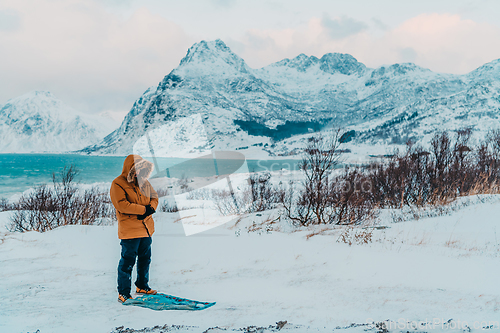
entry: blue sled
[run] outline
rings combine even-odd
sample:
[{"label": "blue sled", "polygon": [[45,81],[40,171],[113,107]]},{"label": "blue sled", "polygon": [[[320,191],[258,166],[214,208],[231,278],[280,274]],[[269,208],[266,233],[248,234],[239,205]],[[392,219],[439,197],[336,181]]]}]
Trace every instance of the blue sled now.
[{"label": "blue sled", "polygon": [[145,295],[138,297],[134,299],[129,299],[124,302],[123,305],[133,305],[147,308],[155,310],[203,310],[212,306],[216,304],[216,302],[201,302],[182,298],[165,294],[159,293],[155,295]]}]

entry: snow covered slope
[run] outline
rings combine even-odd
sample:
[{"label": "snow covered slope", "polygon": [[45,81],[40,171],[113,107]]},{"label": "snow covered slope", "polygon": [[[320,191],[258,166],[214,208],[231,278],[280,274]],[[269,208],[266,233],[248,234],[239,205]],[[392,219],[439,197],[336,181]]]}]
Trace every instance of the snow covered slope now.
[{"label": "snow covered slope", "polygon": [[[388,143],[404,143],[407,139],[422,140],[426,143],[437,130],[454,130],[462,128],[472,128],[473,137],[478,138],[484,137],[488,129],[500,128],[500,60],[495,60],[465,75],[438,75],[432,80],[427,80],[406,91],[413,92],[408,98],[408,102],[395,104],[394,111],[369,126],[364,125],[369,130],[361,134],[360,139],[370,141],[382,141]],[[411,87],[411,82],[406,82],[403,87]]]},{"label": "snow covered slope", "polygon": [[[230,149],[270,145],[286,138],[301,135],[333,125],[356,130],[356,143],[403,143],[408,139],[425,140],[437,130],[452,130],[471,125],[476,135],[483,135],[486,130],[497,125],[497,119],[500,113],[500,67],[498,59],[466,75],[456,75],[435,73],[411,63],[397,64],[370,69],[349,54],[329,53],[319,58],[302,54],[292,59],[285,59],[260,69],[251,69],[220,40],[209,42],[201,41],[190,48],[178,67],[164,77],[157,87],[151,87],[137,101],[119,128],[100,142],[85,148],[82,152],[104,154],[124,154],[132,151],[133,144],[148,131],[184,117],[201,114],[208,140],[203,148]],[[168,138],[176,135],[169,133]]]},{"label": "snow covered slope", "polygon": [[34,91],[12,99],[8,100],[5,105],[0,106],[0,152],[5,153],[52,152],[60,152],[80,149],[91,143],[99,141],[108,133],[113,130],[113,122],[98,116],[82,114],[73,109],[54,97],[49,91]]},{"label": "snow covered slope", "polygon": [[[227,225],[193,236],[185,237],[181,223],[173,213],[156,213],[150,285],[160,291],[178,296],[217,302],[215,306],[203,311],[157,311],[136,307],[126,307],[117,302],[116,269],[120,256],[120,248],[116,226],[65,226],[48,232],[9,233],[3,227],[13,212],[0,212],[0,274],[2,298],[0,302],[0,332],[111,332],[113,328],[122,326],[138,330],[159,325],[181,325],[171,331],[186,332],[274,332],[278,330],[244,330],[249,326],[267,327],[279,321],[288,321],[282,332],[381,332],[372,324],[387,320],[392,327],[389,332],[499,332],[500,286],[498,282],[500,247],[497,236],[499,203],[497,195],[484,202],[471,205],[448,216],[393,223],[388,212],[381,217],[381,224],[389,228],[373,230],[372,243],[352,246],[337,241],[343,229],[328,228],[323,234],[307,237],[318,232],[326,226],[287,232],[263,227],[259,230],[254,225],[276,217],[272,211],[245,216],[237,225]],[[157,328],[140,332],[166,332],[171,330]]]}]

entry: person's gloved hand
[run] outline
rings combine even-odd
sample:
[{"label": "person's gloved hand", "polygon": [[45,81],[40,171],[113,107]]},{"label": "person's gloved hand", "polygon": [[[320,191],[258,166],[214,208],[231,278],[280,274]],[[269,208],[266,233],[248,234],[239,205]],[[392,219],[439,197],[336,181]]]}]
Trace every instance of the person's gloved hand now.
[{"label": "person's gloved hand", "polygon": [[144,220],[147,216],[151,215],[156,212],[155,211],[154,208],[151,207],[151,205],[147,205],[146,208],[146,212],[143,214],[138,216],[137,218],[140,220]]}]

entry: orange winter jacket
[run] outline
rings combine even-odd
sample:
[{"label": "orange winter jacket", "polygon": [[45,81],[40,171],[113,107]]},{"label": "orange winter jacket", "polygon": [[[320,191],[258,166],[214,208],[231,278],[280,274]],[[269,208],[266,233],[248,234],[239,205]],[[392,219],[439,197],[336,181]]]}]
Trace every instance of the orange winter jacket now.
[{"label": "orange winter jacket", "polygon": [[[145,206],[149,204],[152,208],[156,210],[158,205],[158,195],[147,179],[150,175],[153,169],[153,164],[138,155],[129,155],[125,159],[121,175],[114,179],[111,185],[110,192],[111,201],[116,209],[116,213],[118,221],[118,235],[119,239],[126,239],[139,238],[151,236],[154,232],[154,222],[151,215],[147,217],[143,220],[139,220],[136,216],[144,214],[146,210]],[[141,173],[145,176],[139,177],[140,185],[135,175]]]}]

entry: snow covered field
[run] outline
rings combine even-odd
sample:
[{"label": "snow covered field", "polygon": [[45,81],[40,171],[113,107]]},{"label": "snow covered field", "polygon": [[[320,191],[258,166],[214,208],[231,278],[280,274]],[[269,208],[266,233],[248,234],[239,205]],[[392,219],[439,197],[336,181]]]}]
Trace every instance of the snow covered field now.
[{"label": "snow covered field", "polygon": [[[379,332],[374,323],[389,320],[388,331],[416,331],[471,332],[500,331],[500,232],[498,216],[500,196],[483,196],[474,198],[477,202],[445,216],[395,223],[388,210],[380,216],[380,225],[389,228],[373,230],[372,243],[352,246],[337,241],[342,230],[329,229],[318,235],[307,237],[325,227],[304,228],[294,232],[284,224],[276,225],[273,230],[248,231],[251,226],[277,216],[275,212],[246,215],[238,224],[230,223],[186,238],[181,222],[174,222],[175,213],[155,213],[156,231],[153,237],[153,253],[150,285],[164,293],[204,301],[216,301],[217,305],[199,312],[175,311],[154,311],[137,307],[126,307],[117,302],[116,273],[120,250],[116,226],[66,226],[44,233],[8,233],[5,227],[12,212],[0,212],[0,332],[122,332],[117,327],[137,329],[160,326],[147,332],[221,332],[238,330],[264,332],[278,331],[275,322],[288,321],[281,330],[287,332]],[[260,331],[249,326],[269,328]]]}]

